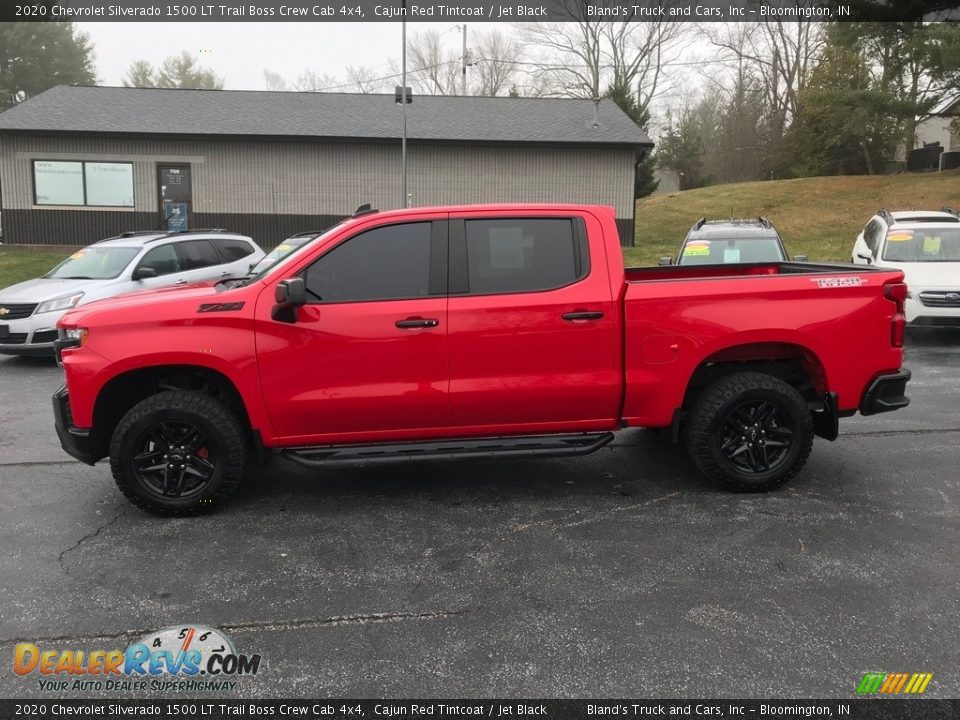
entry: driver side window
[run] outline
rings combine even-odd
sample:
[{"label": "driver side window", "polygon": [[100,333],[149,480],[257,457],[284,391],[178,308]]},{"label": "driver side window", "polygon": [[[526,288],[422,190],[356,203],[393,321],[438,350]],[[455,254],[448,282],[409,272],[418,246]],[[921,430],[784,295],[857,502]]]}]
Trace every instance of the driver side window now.
[{"label": "driver side window", "polygon": [[430,296],[429,285],[431,257],[431,222],[421,222],[380,227],[362,232],[334,248],[311,265],[304,274],[306,287],[312,302],[355,302],[394,299],[412,299]]},{"label": "driver side window", "polygon": [[148,267],[154,269],[159,277],[161,276],[181,271],[180,261],[173,244],[167,244],[155,248],[151,250],[143,257],[137,268]]}]

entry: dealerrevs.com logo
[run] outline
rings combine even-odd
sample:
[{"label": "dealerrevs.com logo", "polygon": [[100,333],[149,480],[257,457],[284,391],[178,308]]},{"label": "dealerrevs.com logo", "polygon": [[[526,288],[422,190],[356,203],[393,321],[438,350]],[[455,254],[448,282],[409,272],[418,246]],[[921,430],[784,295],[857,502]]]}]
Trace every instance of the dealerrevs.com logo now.
[{"label": "dealerrevs.com logo", "polygon": [[895,673],[871,672],[864,675],[856,690],[857,694],[923,694],[933,677],[933,673]]},{"label": "dealerrevs.com logo", "polygon": [[105,690],[110,691],[177,691],[190,690],[231,691],[237,686],[237,677],[256,675],[260,668],[262,657],[258,654],[247,655],[238,653],[232,640],[219,630],[199,625],[170,626],[148,635],[123,649],[99,649],[85,650],[43,649],[32,643],[18,643],[14,650],[14,673],[26,677],[37,677],[40,691],[61,691]]}]

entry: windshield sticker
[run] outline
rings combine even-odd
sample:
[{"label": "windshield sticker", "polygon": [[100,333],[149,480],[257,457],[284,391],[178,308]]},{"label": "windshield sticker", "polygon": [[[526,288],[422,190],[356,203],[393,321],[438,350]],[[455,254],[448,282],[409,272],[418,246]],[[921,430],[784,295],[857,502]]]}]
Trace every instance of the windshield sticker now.
[{"label": "windshield sticker", "polygon": [[740,249],[735,247],[731,248],[724,248],[723,259],[724,263],[739,263],[741,256]]},{"label": "windshield sticker", "polygon": [[284,253],[292,248],[292,246],[284,244],[278,245],[275,252],[279,254],[280,254]]},{"label": "windshield sticker", "polygon": [[941,248],[941,238],[937,236],[929,236],[924,238],[923,243],[923,253],[926,254],[939,255]]},{"label": "windshield sticker", "polygon": [[859,276],[851,277],[810,278],[811,282],[817,283],[818,287],[822,289],[828,288],[847,287],[858,287],[864,284],[863,278]]},{"label": "windshield sticker", "polygon": [[913,231],[900,230],[902,231],[890,232],[887,237],[888,242],[903,242],[912,240],[914,235]]},{"label": "windshield sticker", "polygon": [[697,242],[688,244],[684,249],[683,255],[687,256],[701,256],[710,254],[710,245],[709,241],[699,241]]},{"label": "windshield sticker", "polygon": [[76,252],[70,256],[70,259],[78,259],[82,258],[86,254],[86,250],[81,250]]}]

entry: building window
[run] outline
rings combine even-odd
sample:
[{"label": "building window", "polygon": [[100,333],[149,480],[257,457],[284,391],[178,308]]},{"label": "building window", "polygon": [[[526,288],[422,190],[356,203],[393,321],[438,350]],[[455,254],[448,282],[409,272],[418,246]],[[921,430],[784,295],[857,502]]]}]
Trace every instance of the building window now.
[{"label": "building window", "polygon": [[69,161],[35,160],[33,164],[35,199],[37,205],[108,207],[134,207],[133,188],[133,164],[128,162]]}]

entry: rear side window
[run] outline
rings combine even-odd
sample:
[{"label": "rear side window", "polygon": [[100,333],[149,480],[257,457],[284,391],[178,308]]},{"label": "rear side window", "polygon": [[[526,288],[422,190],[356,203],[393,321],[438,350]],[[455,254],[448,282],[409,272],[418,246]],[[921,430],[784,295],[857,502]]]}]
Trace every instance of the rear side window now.
[{"label": "rear side window", "polygon": [[541,291],[563,287],[585,276],[589,269],[589,263],[585,235],[575,220],[560,218],[524,218],[520,219],[501,219],[467,220],[465,226],[469,292],[473,294],[484,294]]},{"label": "rear side window", "polygon": [[144,255],[138,266],[139,267],[146,267],[155,270],[158,276],[164,275],[181,271],[181,263],[173,244],[165,244],[152,249]]},{"label": "rear side window", "polygon": [[232,239],[221,238],[219,239],[214,239],[213,242],[219,252],[223,262],[228,263],[237,261],[254,253],[253,247],[248,243],[243,241]]},{"label": "rear side window", "polygon": [[184,271],[193,270],[220,264],[221,262],[213,245],[209,240],[192,240],[175,244]]},{"label": "rear side window", "polygon": [[306,271],[305,281],[312,302],[351,302],[375,300],[420,298],[429,296],[429,286],[431,258],[431,223],[423,222],[379,227],[359,234],[342,243],[312,264]]}]

